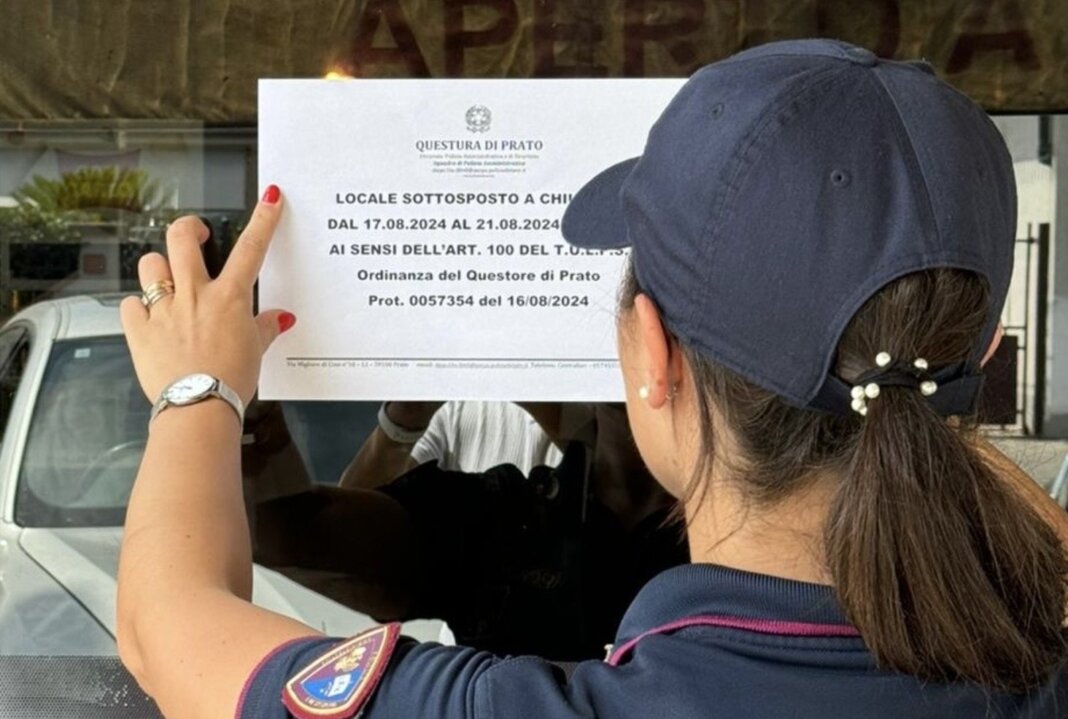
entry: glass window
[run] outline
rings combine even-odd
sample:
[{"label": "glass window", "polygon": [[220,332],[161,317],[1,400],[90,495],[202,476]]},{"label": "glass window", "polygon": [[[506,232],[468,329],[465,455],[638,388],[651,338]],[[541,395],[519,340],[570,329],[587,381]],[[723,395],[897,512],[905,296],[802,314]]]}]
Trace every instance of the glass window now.
[{"label": "glass window", "polygon": [[213,238],[207,250],[214,262],[223,256],[244,224],[254,193],[254,164],[255,132],[250,128],[205,128],[201,123],[177,121],[87,121],[76,123],[26,122],[7,128],[0,122],[0,154],[0,319],[32,303],[88,294],[138,291],[137,259],[148,251],[163,250],[165,226],[173,219],[184,214],[198,214],[213,226]]},{"label": "glass window", "polygon": [[[151,408],[137,380],[125,340],[120,334],[55,342],[41,385],[33,403],[31,424],[22,460],[16,504],[16,521],[21,526],[120,526],[145,445]],[[373,427],[377,404],[316,402],[288,403],[283,408],[284,424],[274,429],[268,446],[260,447],[256,426],[270,418],[271,403],[254,402],[249,409],[244,461],[245,478],[262,486],[298,488],[305,480],[336,483],[359,443]],[[291,440],[303,464],[305,476],[292,476],[300,471],[281,459],[279,443],[284,446]]]},{"label": "glass window", "polygon": [[145,445],[150,408],[136,379],[124,337],[114,336],[85,340],[68,340],[55,343],[33,410],[33,416],[22,461],[15,519],[23,526],[72,526],[119,525]]}]

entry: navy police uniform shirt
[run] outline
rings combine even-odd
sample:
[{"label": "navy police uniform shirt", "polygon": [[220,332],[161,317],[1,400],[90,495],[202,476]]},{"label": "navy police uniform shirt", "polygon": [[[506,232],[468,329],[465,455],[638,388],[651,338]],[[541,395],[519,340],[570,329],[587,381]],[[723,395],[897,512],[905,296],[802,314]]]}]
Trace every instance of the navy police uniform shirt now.
[{"label": "navy police uniform shirt", "polygon": [[995,693],[973,685],[926,683],[909,676],[878,670],[854,628],[847,624],[830,588],[697,563],[667,570],[647,584],[629,607],[607,659],[580,663],[568,677],[560,667],[534,657],[504,658],[467,648],[422,644],[396,635],[398,625],[388,625],[351,640],[304,638],[283,645],[266,658],[247,681],[237,716],[249,719],[361,716],[365,719],[503,719],[514,717],[545,719],[622,718],[758,717],[768,719],[996,717],[1016,719],[1063,716],[1068,709],[1068,668],[1054,676],[1046,686],[1024,697]]}]

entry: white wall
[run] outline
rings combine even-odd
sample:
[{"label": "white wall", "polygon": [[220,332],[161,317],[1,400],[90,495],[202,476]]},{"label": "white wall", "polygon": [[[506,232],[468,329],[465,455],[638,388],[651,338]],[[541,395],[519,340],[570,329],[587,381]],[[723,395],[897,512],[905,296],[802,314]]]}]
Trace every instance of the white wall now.
[{"label": "white wall", "polygon": [[1054,195],[1051,258],[1051,291],[1053,295],[1049,319],[1049,350],[1048,354],[1046,435],[1068,437],[1068,116],[1056,116],[1052,121],[1053,169],[1053,191]]},{"label": "white wall", "polygon": [[58,178],[64,166],[68,167],[80,156],[90,163],[96,158],[132,152],[136,153],[135,166],[146,171],[152,179],[157,180],[169,199],[167,206],[183,209],[242,209],[246,207],[247,154],[255,150],[251,133],[216,142],[212,131],[193,125],[172,127],[170,123],[160,123],[153,127],[140,126],[133,130],[98,130],[73,128],[68,133],[59,128],[40,128],[23,134],[9,133],[7,141],[0,134],[0,197],[6,197],[37,175],[52,179]]}]

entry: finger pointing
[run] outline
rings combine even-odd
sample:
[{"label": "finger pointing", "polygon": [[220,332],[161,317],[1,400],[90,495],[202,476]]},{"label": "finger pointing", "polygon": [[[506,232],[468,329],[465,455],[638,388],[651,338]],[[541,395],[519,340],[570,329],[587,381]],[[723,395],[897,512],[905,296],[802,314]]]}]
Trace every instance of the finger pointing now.
[{"label": "finger pointing", "polygon": [[235,244],[219,278],[251,289],[261,268],[281,213],[282,205],[279,189],[274,184],[267,188],[262,199],[258,204],[247,226]]}]

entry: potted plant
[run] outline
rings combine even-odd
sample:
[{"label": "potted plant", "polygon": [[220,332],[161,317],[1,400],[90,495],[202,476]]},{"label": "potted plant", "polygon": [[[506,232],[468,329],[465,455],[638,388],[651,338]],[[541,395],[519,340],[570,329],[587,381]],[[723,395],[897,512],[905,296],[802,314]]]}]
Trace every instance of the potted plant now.
[{"label": "potted plant", "polygon": [[82,236],[64,219],[53,212],[49,212],[31,204],[20,204],[15,207],[0,209],[0,241],[9,246],[10,277],[25,279],[54,280],[65,278],[77,270]]},{"label": "potted plant", "polygon": [[65,278],[77,271],[83,236],[80,230],[87,225],[106,225],[117,223],[130,213],[137,216],[160,207],[163,202],[158,184],[142,170],[107,167],[88,167],[67,173],[54,180],[38,176],[13,193],[17,206],[0,211],[0,242],[9,243],[11,276],[15,278],[53,280]]}]

